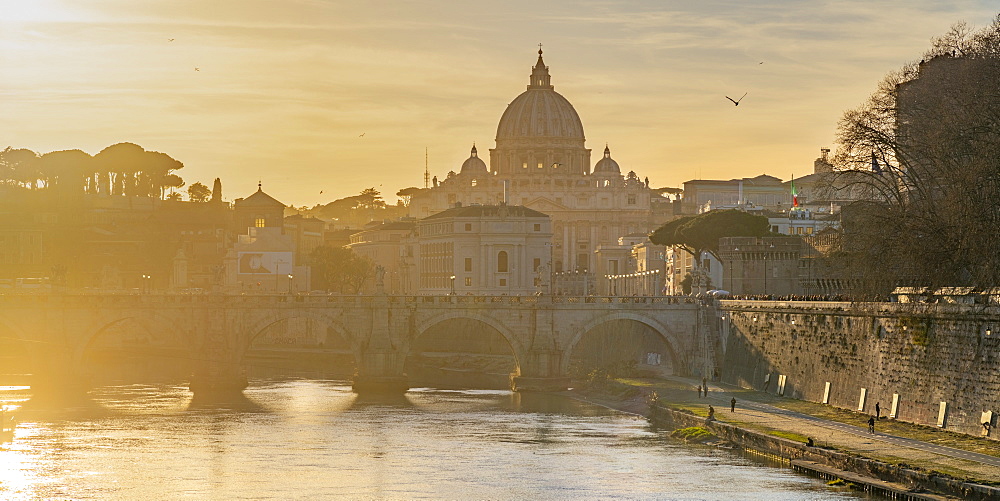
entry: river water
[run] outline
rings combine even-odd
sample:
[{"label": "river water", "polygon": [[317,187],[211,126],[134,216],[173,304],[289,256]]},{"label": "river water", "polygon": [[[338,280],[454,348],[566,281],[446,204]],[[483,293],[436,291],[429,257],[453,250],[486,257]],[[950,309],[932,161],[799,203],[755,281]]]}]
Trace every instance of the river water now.
[{"label": "river water", "polygon": [[297,380],[254,380],[242,400],[233,402],[198,402],[181,384],[103,386],[70,405],[25,400],[26,394],[7,391],[0,394],[9,409],[16,407],[19,421],[14,437],[0,444],[0,499],[668,499],[858,499],[856,494],[834,490],[818,480],[760,464],[724,449],[678,444],[639,418],[559,396],[522,395],[504,391],[448,391],[417,388],[398,398],[380,399],[357,397],[343,381]]}]

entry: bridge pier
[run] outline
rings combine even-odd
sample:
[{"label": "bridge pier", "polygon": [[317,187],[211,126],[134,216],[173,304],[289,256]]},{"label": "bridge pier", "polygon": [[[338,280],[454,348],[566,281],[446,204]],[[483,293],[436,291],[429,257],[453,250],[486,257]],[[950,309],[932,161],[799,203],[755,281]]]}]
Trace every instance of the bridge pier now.
[{"label": "bridge pier", "polygon": [[231,336],[227,336],[224,321],[220,316],[214,316],[201,319],[202,323],[198,326],[203,335],[201,342],[200,352],[204,358],[200,362],[191,378],[189,388],[196,396],[201,395],[209,397],[226,397],[241,393],[248,385],[248,380],[242,364],[242,354],[237,350],[233,350],[229,341]]},{"label": "bridge pier", "polygon": [[570,383],[570,379],[562,369],[562,351],[556,350],[536,350],[529,351],[525,360],[521,365],[519,374],[511,374],[511,390],[518,392],[552,392],[568,390]]},{"label": "bridge pier", "polygon": [[385,350],[387,351],[368,351],[361,354],[356,374],[353,379],[352,390],[357,393],[404,393],[410,388],[408,378],[402,371],[403,362],[401,353]]}]

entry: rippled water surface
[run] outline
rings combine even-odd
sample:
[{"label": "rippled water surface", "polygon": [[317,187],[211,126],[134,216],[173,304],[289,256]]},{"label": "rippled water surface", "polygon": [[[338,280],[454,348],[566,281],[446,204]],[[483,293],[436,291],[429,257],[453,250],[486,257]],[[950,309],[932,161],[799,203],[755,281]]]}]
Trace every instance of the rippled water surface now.
[{"label": "rippled water surface", "polygon": [[74,403],[72,409],[31,400],[19,402],[15,393],[4,392],[8,405],[21,405],[15,437],[0,444],[0,499],[72,498],[77,499],[583,499],[853,499],[849,493],[835,492],[818,480],[758,464],[721,449],[678,445],[650,428],[644,420],[561,397],[516,394],[500,391],[445,391],[419,388],[395,399],[373,399],[356,396],[342,381],[255,381],[242,401],[226,403],[193,401],[185,387],[165,385],[108,386],[91,391],[90,398]]}]

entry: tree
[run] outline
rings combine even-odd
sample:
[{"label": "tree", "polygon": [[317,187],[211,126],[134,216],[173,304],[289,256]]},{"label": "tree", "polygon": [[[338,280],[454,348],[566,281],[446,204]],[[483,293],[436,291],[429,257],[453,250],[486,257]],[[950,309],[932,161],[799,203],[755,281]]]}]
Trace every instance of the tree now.
[{"label": "tree", "polygon": [[374,269],[372,261],[366,257],[359,256],[349,249],[342,247],[318,246],[311,252],[309,260],[315,282],[318,287],[325,290],[335,290],[342,293],[346,292],[355,293],[359,292],[365,281],[372,276]]},{"label": "tree", "polygon": [[356,206],[353,208],[364,209],[383,209],[387,206],[382,198],[380,192],[373,187],[363,190],[358,196]]},{"label": "tree", "polygon": [[403,205],[408,207],[412,196],[422,190],[421,188],[413,187],[408,187],[400,190],[396,193]]},{"label": "tree", "polygon": [[204,202],[208,201],[211,195],[211,190],[203,184],[199,182],[196,182],[188,187],[188,193],[190,201],[199,202]]},{"label": "tree", "polygon": [[93,158],[87,153],[77,149],[49,152],[38,158],[39,171],[44,173],[49,188],[57,189],[61,193],[65,194],[74,193],[83,193],[83,187],[85,180],[93,172]]},{"label": "tree", "polygon": [[736,210],[715,210],[698,215],[678,218],[663,225],[650,234],[649,239],[655,244],[679,247],[693,256],[699,269],[702,265],[702,253],[708,252],[721,261],[718,255],[720,239],[726,237],[760,237],[769,234],[769,224],[767,218]]},{"label": "tree", "polygon": [[920,63],[907,65],[887,76],[864,104],[845,113],[838,126],[838,152],[834,159],[843,183],[860,184],[871,193],[870,199],[845,210],[842,246],[827,258],[854,286],[855,296],[880,296],[901,285],[990,287],[1000,283],[1000,256],[996,251],[996,236],[1000,231],[1000,149],[1000,15],[990,27],[975,33],[959,22],[945,35],[936,39]]},{"label": "tree", "polygon": [[7,146],[0,154],[0,174],[6,182],[31,188],[34,188],[38,179],[37,168],[38,158],[38,154],[31,150],[22,148],[16,149]]}]

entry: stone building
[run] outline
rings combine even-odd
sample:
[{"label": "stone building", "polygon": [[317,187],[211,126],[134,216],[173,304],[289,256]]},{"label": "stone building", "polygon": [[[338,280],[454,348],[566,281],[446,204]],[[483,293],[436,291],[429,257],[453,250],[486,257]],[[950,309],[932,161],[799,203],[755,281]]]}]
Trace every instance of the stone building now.
[{"label": "stone building", "polygon": [[495,148],[491,149],[489,167],[479,155],[475,145],[458,173],[452,172],[433,187],[413,194],[410,200],[410,215],[417,218],[426,218],[461,203],[467,206],[475,204],[521,206],[549,215],[552,222],[552,271],[584,273],[593,277],[593,254],[599,245],[615,245],[619,236],[652,230],[652,197],[660,197],[634,171],[623,175],[609,148],[605,148],[601,157],[591,170],[591,150],[586,147],[582,121],[569,101],[554,90],[549,72],[539,51],[537,62],[532,69],[527,89],[510,102],[499,121]]},{"label": "stone building", "polygon": [[[415,228],[416,222],[412,220],[399,221],[382,223],[370,223],[362,231],[351,234],[349,247],[357,254],[368,258],[377,265],[382,266],[384,271],[383,280],[383,291],[390,294],[397,294],[405,291],[412,293],[416,291],[413,281],[408,274],[407,261],[412,262],[412,256],[405,255],[406,247],[402,244],[409,239]],[[374,281],[365,284],[365,292],[377,292]]]},{"label": "stone building", "polygon": [[545,292],[551,281],[552,225],[549,216],[525,207],[498,205],[458,206],[417,221],[411,234],[401,245],[404,273],[402,292],[410,294],[509,295],[528,295]]}]

